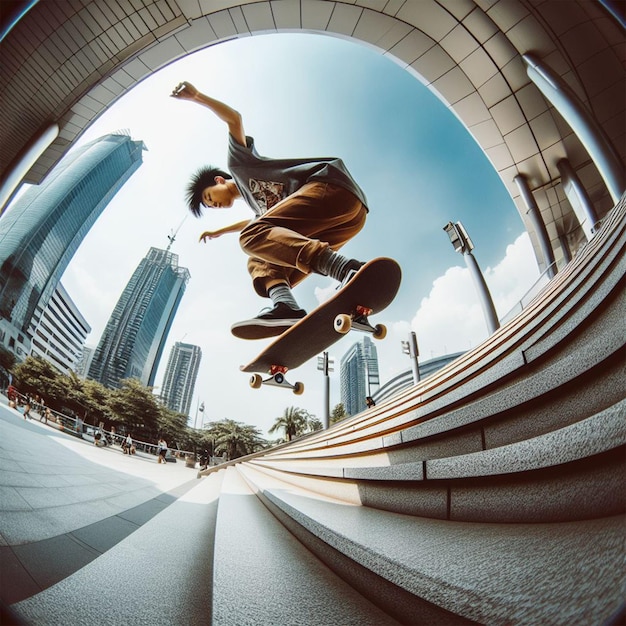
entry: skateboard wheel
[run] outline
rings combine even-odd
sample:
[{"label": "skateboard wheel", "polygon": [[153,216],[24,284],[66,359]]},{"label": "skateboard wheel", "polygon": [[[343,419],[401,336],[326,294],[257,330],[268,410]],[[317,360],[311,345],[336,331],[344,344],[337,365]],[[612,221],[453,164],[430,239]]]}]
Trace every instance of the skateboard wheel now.
[{"label": "skateboard wheel", "polygon": [[262,378],[260,374],[253,374],[250,379],[249,383],[251,388],[257,389],[261,387],[262,383]]},{"label": "skateboard wheel", "polygon": [[334,323],[334,327],[337,332],[341,334],[344,334],[348,333],[351,327],[351,317],[346,314],[340,314],[336,316]]},{"label": "skateboard wheel", "polygon": [[385,338],[387,334],[387,327],[381,324],[377,324],[379,325],[376,325],[373,334],[373,338],[379,340],[381,340]]},{"label": "skateboard wheel", "polygon": [[301,395],[304,391],[304,387],[303,383],[297,381],[294,385],[293,393],[296,395]]}]

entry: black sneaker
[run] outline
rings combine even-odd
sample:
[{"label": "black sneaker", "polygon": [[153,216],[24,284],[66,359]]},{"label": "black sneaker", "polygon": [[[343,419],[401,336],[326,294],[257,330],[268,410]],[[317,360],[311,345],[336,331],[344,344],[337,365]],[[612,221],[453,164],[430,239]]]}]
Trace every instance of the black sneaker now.
[{"label": "black sneaker", "polygon": [[306,316],[306,311],[302,309],[293,309],[282,302],[277,304],[271,309],[267,309],[263,311],[256,317],[236,323],[231,326],[231,331],[234,336],[244,339],[261,339],[280,335],[302,318]]}]

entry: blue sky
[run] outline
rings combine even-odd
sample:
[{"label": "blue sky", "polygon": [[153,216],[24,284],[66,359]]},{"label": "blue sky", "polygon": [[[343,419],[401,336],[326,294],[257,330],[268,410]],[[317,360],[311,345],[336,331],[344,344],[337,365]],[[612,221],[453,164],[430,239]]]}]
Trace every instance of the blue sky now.
[{"label": "blue sky", "polygon": [[[167,247],[167,236],[181,226],[172,249],[192,276],[173,327],[156,381],[159,386],[171,345],[178,340],[200,345],[204,354],[191,417],[199,401],[205,401],[207,421],[226,417],[257,425],[264,433],[288,406],[299,406],[322,417],[322,379],[313,362],[301,367],[288,377],[305,382],[306,392],[299,398],[276,388],[250,389],[238,366],[250,360],[265,343],[236,340],[228,332],[232,322],[255,315],[267,302],[254,294],[246,270],[246,261],[234,234],[203,244],[196,243],[201,232],[252,216],[242,201],[228,211],[211,211],[201,221],[187,215],[183,198],[188,177],[200,164],[225,164],[227,127],[203,107],[168,97],[173,87],[183,79],[242,112],[246,132],[255,137],[258,152],[267,156],[341,156],[368,196],[371,211],[365,229],[344,248],[345,253],[365,261],[376,256],[394,256],[403,268],[403,284],[395,302],[377,318],[391,328],[387,340],[377,344],[382,383],[410,365],[399,343],[415,330],[423,359],[475,346],[488,335],[463,257],[454,252],[442,227],[449,221],[462,221],[475,243],[475,255],[492,290],[499,315],[504,315],[539,275],[522,222],[507,191],[478,146],[453,114],[414,77],[373,49],[342,39],[300,33],[249,37],[214,46],[171,65],[141,83],[102,115],[82,137],[81,142],[121,129],[128,129],[134,139],[144,140],[148,148],[141,168],[117,195],[85,239],[62,281],[94,329],[87,343],[95,345],[126,282],[150,246]],[[315,276],[298,286],[295,293],[303,307],[312,310],[332,285],[328,278]],[[361,335],[354,333],[329,350],[337,361]],[[331,405],[339,403],[339,380],[336,372],[331,381]]]}]

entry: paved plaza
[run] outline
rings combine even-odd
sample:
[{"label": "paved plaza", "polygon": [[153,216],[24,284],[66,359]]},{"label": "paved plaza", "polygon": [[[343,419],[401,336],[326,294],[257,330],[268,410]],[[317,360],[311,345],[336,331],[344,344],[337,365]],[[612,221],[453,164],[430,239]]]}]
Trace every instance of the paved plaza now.
[{"label": "paved plaza", "polygon": [[38,414],[32,413],[33,419],[24,419],[21,411],[9,408],[6,397],[0,398],[0,559],[2,563],[0,592],[2,603],[6,606],[30,597],[66,578],[116,545],[199,483],[196,470],[185,466],[184,462],[158,464],[155,457],[139,453],[133,456],[124,455],[118,446],[97,447],[90,443],[40,422]]}]

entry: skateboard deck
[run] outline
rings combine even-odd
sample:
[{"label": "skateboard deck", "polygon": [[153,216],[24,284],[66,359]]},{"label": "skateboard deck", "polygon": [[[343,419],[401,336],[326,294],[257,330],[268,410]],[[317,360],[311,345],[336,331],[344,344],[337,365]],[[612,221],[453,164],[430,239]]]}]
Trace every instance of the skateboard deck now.
[{"label": "skateboard deck", "polygon": [[[283,379],[287,370],[296,368],[320,353],[342,338],[349,330],[354,329],[372,333],[373,337],[381,340],[386,334],[385,326],[372,326],[368,320],[368,316],[381,311],[392,302],[399,288],[401,280],[401,269],[395,260],[380,257],[372,260],[361,267],[351,280],[331,297],[269,344],[257,357],[248,364],[240,367],[243,372],[257,373],[250,381],[250,385],[256,388],[265,383],[279,386],[284,385],[291,388],[298,394],[302,392],[302,384],[291,385]],[[269,374],[273,377],[267,380],[262,380],[258,373]]]}]

